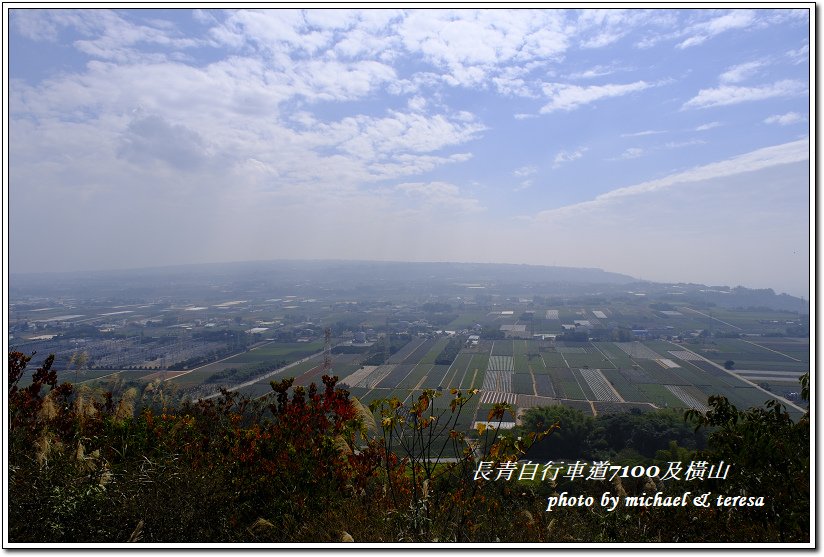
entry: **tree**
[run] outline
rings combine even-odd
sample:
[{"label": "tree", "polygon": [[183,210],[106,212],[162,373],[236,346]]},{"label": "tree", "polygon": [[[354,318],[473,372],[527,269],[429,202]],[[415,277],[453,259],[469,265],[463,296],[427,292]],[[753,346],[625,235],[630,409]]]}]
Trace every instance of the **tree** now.
[{"label": "tree", "polygon": [[518,435],[545,430],[554,424],[558,424],[559,428],[550,436],[535,444],[525,457],[534,460],[541,460],[561,458],[590,458],[589,439],[594,426],[592,418],[583,414],[581,411],[561,405],[549,406],[529,409],[522,415],[522,426],[513,434]]},{"label": "tree", "polygon": [[[693,409],[686,412],[686,419],[696,424],[696,430],[703,427],[714,428],[708,439],[709,447],[707,458],[732,464],[732,471],[715,491],[744,496],[765,497],[766,506],[739,509],[729,519],[738,521],[737,526],[729,522],[728,527],[758,528],[758,535],[776,538],[780,541],[810,541],[810,420],[809,409],[798,421],[794,421],[784,406],[776,400],[767,401],[764,406],[740,411],[723,396],[711,396],[709,400],[709,410],[703,413]],[[801,378],[802,398],[809,401],[809,373]]]},{"label": "tree", "polygon": [[731,360],[727,360],[724,364],[725,369],[729,370],[733,370],[734,368],[735,362]]},{"label": "tree", "polygon": [[634,336],[631,329],[624,327],[615,327],[611,332],[611,339],[616,342],[628,342],[634,340]]}]

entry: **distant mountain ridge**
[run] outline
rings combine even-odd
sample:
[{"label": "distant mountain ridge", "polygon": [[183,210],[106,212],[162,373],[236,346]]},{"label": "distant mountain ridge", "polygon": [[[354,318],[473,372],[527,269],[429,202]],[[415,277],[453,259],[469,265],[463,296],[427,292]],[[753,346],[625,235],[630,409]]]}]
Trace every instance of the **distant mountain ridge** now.
[{"label": "distant mountain ridge", "polygon": [[595,268],[579,268],[517,264],[433,262],[368,261],[350,260],[273,260],[220,263],[208,263],[121,270],[12,274],[11,278],[52,282],[57,278],[67,281],[100,278],[150,279],[161,276],[170,277],[191,277],[193,271],[205,277],[231,277],[273,273],[290,280],[305,280],[317,272],[328,277],[328,273],[334,273],[339,279],[360,280],[366,278],[382,280],[419,280],[435,278],[444,280],[477,281],[508,281],[565,282],[592,284],[628,284],[639,280],[627,275],[610,272]]},{"label": "distant mountain ridge", "polygon": [[79,290],[101,294],[130,294],[138,296],[154,289],[177,290],[190,289],[194,292],[214,291],[216,285],[229,289],[252,291],[280,290],[298,287],[340,293],[386,292],[393,287],[410,287],[417,291],[457,295],[468,292],[494,292],[500,295],[550,295],[569,296],[638,294],[644,293],[652,299],[680,300],[729,307],[761,307],[778,310],[809,311],[809,306],[800,298],[784,294],[776,295],[773,290],[680,283],[658,283],[640,280],[631,276],[599,269],[519,264],[327,260],[273,260],[221,263],[191,264],[164,267],[86,272],[10,274],[10,295],[34,294],[45,289],[69,294]]}]

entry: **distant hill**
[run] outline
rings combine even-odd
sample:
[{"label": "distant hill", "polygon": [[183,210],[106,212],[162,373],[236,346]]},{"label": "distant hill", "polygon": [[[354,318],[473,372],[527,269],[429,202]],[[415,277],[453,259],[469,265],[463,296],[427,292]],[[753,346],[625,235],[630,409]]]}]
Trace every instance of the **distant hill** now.
[{"label": "distant hill", "polygon": [[732,288],[725,286],[709,286],[698,284],[683,284],[667,285],[668,289],[664,296],[676,301],[689,301],[695,303],[731,308],[754,309],[763,308],[774,310],[797,312],[804,314],[809,314],[809,301],[783,293],[778,295],[771,289],[750,289],[740,286]]},{"label": "distant hill", "polygon": [[625,275],[588,268],[551,267],[530,265],[464,263],[310,260],[260,261],[186,265],[152,268],[87,272],[19,274],[11,274],[10,288],[27,290],[60,287],[71,289],[76,286],[104,288],[109,283],[116,283],[118,290],[162,286],[184,286],[193,287],[207,283],[262,284],[277,286],[311,283],[317,286],[362,286],[393,283],[401,285],[410,283],[423,284],[493,283],[498,284],[571,284],[580,285],[603,284],[628,284],[638,279]]},{"label": "distant hill", "polygon": [[228,291],[317,295],[321,293],[391,299],[396,292],[417,295],[465,295],[469,292],[511,296],[553,295],[567,297],[597,295],[606,297],[630,293],[645,293],[651,298],[735,308],[765,308],[809,313],[809,306],[802,299],[784,294],[776,295],[773,290],[680,283],[671,284],[642,281],[627,275],[592,268],[480,263],[362,261],[326,260],[276,260],[188,265],[126,270],[62,273],[11,274],[9,282],[11,299],[23,295],[107,296],[140,298],[185,293],[192,296],[217,296]]}]

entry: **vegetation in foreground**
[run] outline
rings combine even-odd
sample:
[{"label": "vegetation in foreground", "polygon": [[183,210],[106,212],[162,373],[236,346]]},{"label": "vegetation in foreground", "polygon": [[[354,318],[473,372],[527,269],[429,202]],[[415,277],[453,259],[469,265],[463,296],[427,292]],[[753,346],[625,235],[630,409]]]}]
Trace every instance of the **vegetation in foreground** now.
[{"label": "vegetation in foreground", "polygon": [[[272,394],[263,401],[253,401],[225,391],[219,399],[171,406],[162,384],[111,394],[58,382],[52,356],[35,372],[31,385],[18,386],[30,357],[18,352],[9,353],[8,509],[9,542],[382,542],[810,542],[809,413],[796,423],[777,402],[742,412],[721,397],[711,397],[708,412],[688,411],[684,419],[702,434],[691,437],[672,416],[655,413],[599,421],[539,408],[525,415],[519,432],[480,427],[471,437],[453,428],[473,394],[454,391],[447,398],[426,390],[409,406],[394,400],[376,401],[370,412],[326,376],[321,387],[293,387],[290,380],[272,384]],[[481,460],[494,470],[541,447],[568,460],[606,458],[625,464],[696,460],[734,464],[726,479],[670,482],[640,478],[599,481],[532,481],[475,479]],[[564,492],[597,498],[606,491],[628,495],[659,492],[676,496],[685,492],[764,497],[764,507],[620,507],[611,513],[600,507],[559,507],[547,513],[547,498]],[[502,419],[506,408],[498,404],[490,413],[490,422]],[[442,460],[445,444],[462,457]]]}]

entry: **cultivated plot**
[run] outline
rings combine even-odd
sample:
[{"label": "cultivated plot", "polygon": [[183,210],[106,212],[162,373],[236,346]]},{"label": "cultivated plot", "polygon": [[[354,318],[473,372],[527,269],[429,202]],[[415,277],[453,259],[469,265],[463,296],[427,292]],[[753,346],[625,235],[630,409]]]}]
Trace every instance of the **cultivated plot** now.
[{"label": "cultivated plot", "polygon": [[523,409],[528,408],[549,406],[554,405],[558,405],[559,403],[556,399],[543,396],[541,396],[518,394],[516,398],[516,404],[518,407]]},{"label": "cultivated plot", "polygon": [[682,386],[672,385],[665,385],[665,387],[688,407],[698,410],[705,413],[708,409],[707,405],[703,402],[701,398],[696,397],[690,390]]},{"label": "cultivated plot", "polygon": [[600,370],[603,375],[618,392],[625,401],[644,402],[650,402],[644,394],[635,387],[639,377],[630,375],[626,372],[634,370],[620,369],[622,370]]},{"label": "cultivated plot", "polygon": [[513,340],[505,340],[503,341],[494,341],[491,352],[491,356],[513,356],[514,352]]},{"label": "cultivated plot", "polygon": [[757,383],[763,381],[782,382],[786,382],[794,384],[799,384],[799,379],[804,373],[796,371],[768,371],[746,370],[736,370],[734,373],[750,381]]},{"label": "cultivated plot", "polygon": [[482,390],[487,391],[497,391],[511,393],[513,392],[512,385],[512,381],[513,373],[505,371],[497,371],[487,370],[482,386]]},{"label": "cultivated plot", "polygon": [[430,352],[436,344],[436,340],[432,339],[427,339],[422,343],[410,354],[403,361],[404,364],[412,364],[414,365],[420,363]]},{"label": "cultivated plot", "polygon": [[537,395],[544,397],[555,397],[556,395],[554,388],[553,389],[551,378],[547,375],[535,375],[535,387]]},{"label": "cultivated plot", "polygon": [[387,363],[394,364],[400,364],[411,354],[425,342],[425,339],[421,338],[414,338],[410,341],[394,354],[388,358]]},{"label": "cultivated plot", "polygon": [[685,361],[702,361],[703,359],[702,357],[689,351],[683,350],[669,351],[669,355],[670,354],[675,357]]},{"label": "cultivated plot", "polygon": [[557,351],[565,355],[572,354],[586,354],[587,352],[586,347],[577,346],[573,346],[559,345],[555,347]]},{"label": "cultivated plot", "polygon": [[430,389],[447,388],[446,379],[447,372],[449,371],[449,366],[443,365],[434,365],[429,371],[421,386],[424,389]]},{"label": "cultivated plot", "polygon": [[499,371],[497,370],[503,371],[514,372],[514,361],[512,356],[493,356],[495,355],[489,357],[488,370]]},{"label": "cultivated plot", "polygon": [[488,358],[485,354],[475,354],[473,357],[469,365],[461,377],[460,388],[464,390],[468,390],[482,387],[481,386],[487,370]]},{"label": "cultivated plot", "polygon": [[619,342],[613,343],[619,348],[632,358],[637,359],[657,359],[661,356],[640,342],[636,341],[634,342]]},{"label": "cultivated plot", "polygon": [[516,405],[518,395],[510,392],[502,392],[488,391],[482,393],[481,404],[489,404],[506,403],[512,405]]},{"label": "cultivated plot", "polygon": [[532,395],[536,394],[533,387],[533,378],[531,374],[527,373],[514,373],[512,376],[512,391],[518,394]]},{"label": "cultivated plot", "polygon": [[611,386],[600,370],[594,369],[580,369],[579,371],[588,384],[594,395],[596,400],[622,402],[623,400]]},{"label": "cultivated plot", "polygon": [[379,366],[364,366],[363,368],[349,375],[342,378],[339,383],[347,385],[351,388],[360,386],[360,382],[374,372]]},{"label": "cultivated plot", "polygon": [[420,362],[420,363],[413,367],[412,371],[401,381],[397,385],[398,388],[414,390],[420,389],[422,382],[432,368],[432,364]]},{"label": "cultivated plot", "polygon": [[400,384],[409,374],[414,369],[415,365],[413,364],[396,364],[392,370],[387,374],[383,380],[374,385],[383,388],[394,388]]}]

